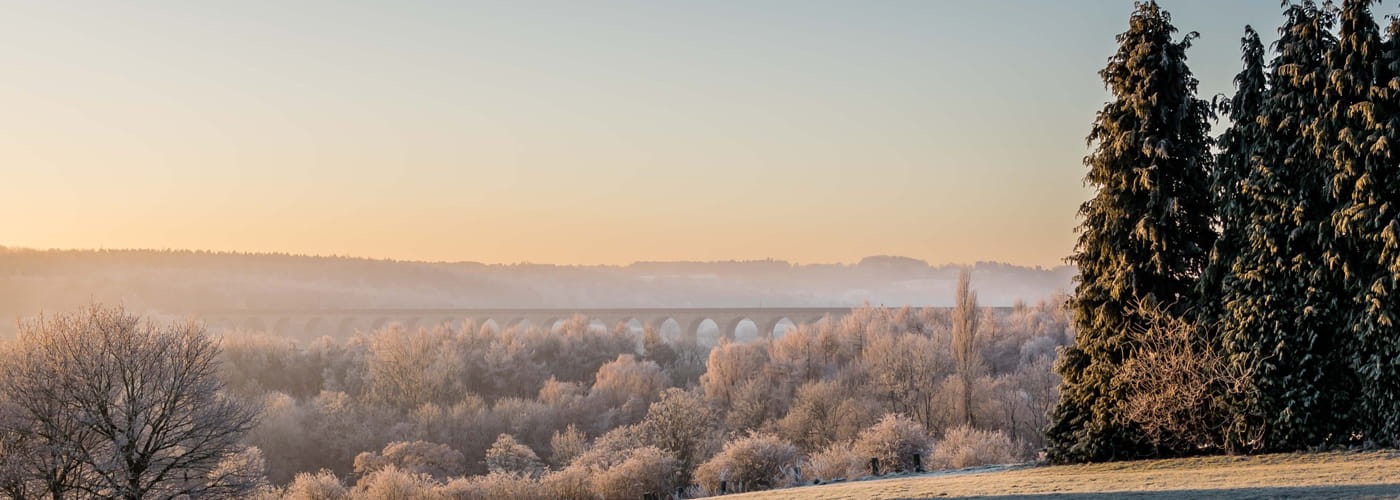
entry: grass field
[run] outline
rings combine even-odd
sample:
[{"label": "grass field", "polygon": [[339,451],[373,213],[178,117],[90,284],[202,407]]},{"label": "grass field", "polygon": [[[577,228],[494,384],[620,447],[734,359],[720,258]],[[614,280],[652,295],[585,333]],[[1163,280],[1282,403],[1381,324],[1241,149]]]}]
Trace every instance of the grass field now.
[{"label": "grass field", "polygon": [[724,498],[752,500],[792,499],[894,499],[953,498],[1051,500],[1130,498],[1135,499],[1176,499],[1221,498],[1273,499],[1400,498],[1400,450],[1381,451],[1280,454],[1246,457],[1210,457],[1068,466],[994,466],[956,471],[793,488],[729,496]]}]

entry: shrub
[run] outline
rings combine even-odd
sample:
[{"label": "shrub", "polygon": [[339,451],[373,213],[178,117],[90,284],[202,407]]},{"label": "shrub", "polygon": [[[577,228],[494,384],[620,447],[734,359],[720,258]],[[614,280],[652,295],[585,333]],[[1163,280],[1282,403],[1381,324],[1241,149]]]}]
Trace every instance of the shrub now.
[{"label": "shrub", "polygon": [[963,425],[948,431],[942,440],[937,443],[929,460],[930,467],[947,468],[962,468],[990,464],[1005,464],[1019,461],[1018,447],[1004,432],[977,430]]},{"label": "shrub", "polygon": [[437,490],[436,494],[442,498],[458,500],[548,500],[555,497],[548,495],[542,486],[531,477],[524,474],[496,471],[486,475],[455,479]]},{"label": "shrub", "polygon": [[1143,318],[1144,324],[1130,333],[1135,356],[1125,362],[1112,379],[1125,396],[1121,404],[1123,417],[1140,428],[1154,446],[1182,453],[1213,449],[1235,452],[1256,451],[1263,446],[1264,426],[1242,414],[1231,411],[1230,402],[1249,401],[1259,397],[1259,388],[1254,382],[1260,363],[1257,355],[1240,355],[1232,359],[1204,340],[1218,336],[1209,326],[1173,315],[1163,305],[1139,300],[1135,311]]},{"label": "shrub", "polygon": [[839,479],[852,479],[868,474],[868,457],[862,455],[854,450],[852,443],[846,442],[844,443],[834,443],[809,458],[807,467],[809,476],[827,481]]},{"label": "shrub", "polygon": [[787,486],[795,483],[797,469],[801,455],[795,446],[771,434],[752,433],[747,436],[726,443],[721,452],[700,466],[695,473],[696,481],[709,492],[718,492],[720,481],[728,482],[728,491],[752,491]]},{"label": "shrub", "polygon": [[597,498],[594,494],[590,482],[590,470],[584,466],[568,466],[561,470],[548,473],[540,479],[542,491],[550,498],[561,500],[591,500]]},{"label": "shrub", "polygon": [[887,414],[878,423],[862,432],[854,444],[855,451],[867,459],[873,458],[878,459],[881,473],[897,471],[911,471],[914,467],[913,456],[917,454],[923,457],[928,457],[930,448],[930,440],[921,425],[905,416],[897,414]]},{"label": "shrub", "polygon": [[675,481],[681,463],[671,454],[652,446],[645,446],[630,451],[624,460],[604,470],[595,470],[590,480],[595,495],[602,498],[611,499],[642,498],[645,493],[650,492],[663,496],[675,487]]},{"label": "shrub", "polygon": [[440,498],[440,493],[436,491],[439,485],[426,474],[414,474],[390,465],[364,476],[357,484],[353,497],[357,500],[387,500],[432,499]]},{"label": "shrub", "polygon": [[348,498],[348,490],[331,471],[323,469],[317,473],[298,473],[284,494],[286,500],[339,500]]},{"label": "shrub", "polygon": [[282,489],[274,486],[264,485],[243,496],[243,500],[283,500],[288,498]]}]

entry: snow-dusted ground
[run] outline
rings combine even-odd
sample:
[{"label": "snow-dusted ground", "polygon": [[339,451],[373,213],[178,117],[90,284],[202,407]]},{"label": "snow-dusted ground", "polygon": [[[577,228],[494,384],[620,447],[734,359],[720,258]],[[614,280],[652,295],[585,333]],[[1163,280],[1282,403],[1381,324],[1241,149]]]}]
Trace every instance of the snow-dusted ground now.
[{"label": "snow-dusted ground", "polygon": [[1148,499],[1242,498],[1246,499],[1381,498],[1400,498],[1400,450],[1265,455],[1253,457],[1209,457],[1070,466],[999,465],[793,488],[724,497],[749,500],[795,499],[809,500],[864,499],[965,498],[1034,500],[1115,499],[1119,498]]}]

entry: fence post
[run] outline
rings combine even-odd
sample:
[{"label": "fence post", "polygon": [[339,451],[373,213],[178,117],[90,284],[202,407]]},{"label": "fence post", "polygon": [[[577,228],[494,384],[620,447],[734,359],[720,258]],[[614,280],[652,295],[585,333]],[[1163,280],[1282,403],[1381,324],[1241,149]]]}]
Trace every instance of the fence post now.
[{"label": "fence post", "polygon": [[872,476],[880,476],[879,469],[879,462],[878,458],[871,457],[870,462],[870,468]]},{"label": "fence post", "polygon": [[921,455],[918,453],[913,454],[913,458],[914,472],[919,473],[925,472],[922,464]]}]

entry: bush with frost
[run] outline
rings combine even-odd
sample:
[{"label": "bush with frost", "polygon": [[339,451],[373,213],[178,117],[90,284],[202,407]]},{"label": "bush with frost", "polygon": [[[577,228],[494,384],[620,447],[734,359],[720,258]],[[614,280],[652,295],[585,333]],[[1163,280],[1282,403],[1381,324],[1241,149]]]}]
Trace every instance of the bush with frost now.
[{"label": "bush with frost", "polygon": [[912,471],[914,467],[914,454],[924,458],[929,457],[930,439],[921,425],[905,416],[897,414],[887,414],[878,423],[862,432],[854,443],[854,450],[868,460],[872,458],[877,459],[881,473],[900,471]]},{"label": "bush with frost", "polygon": [[1019,447],[1003,431],[980,430],[964,426],[948,430],[942,440],[937,442],[929,459],[930,467],[941,468],[961,468],[992,464],[1006,464],[1020,461]]},{"label": "bush with frost", "polygon": [[715,493],[720,492],[720,482],[727,483],[726,491],[754,491],[788,486],[796,482],[801,455],[794,445],[771,434],[753,433],[726,443],[721,452],[697,468],[695,475],[696,482],[709,491]]}]

